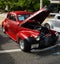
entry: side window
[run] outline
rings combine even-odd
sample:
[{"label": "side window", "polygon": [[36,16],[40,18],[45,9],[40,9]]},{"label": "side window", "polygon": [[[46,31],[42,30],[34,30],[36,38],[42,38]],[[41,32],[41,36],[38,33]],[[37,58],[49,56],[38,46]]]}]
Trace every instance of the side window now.
[{"label": "side window", "polygon": [[59,16],[56,18],[60,20],[60,16]]},{"label": "side window", "polygon": [[8,14],[7,17],[9,20],[11,18],[11,14]]},{"label": "side window", "polygon": [[16,17],[13,15],[11,15],[11,20],[16,21]]},{"label": "side window", "polygon": [[16,21],[16,17],[12,14],[8,14],[7,17],[7,18],[11,20]]},{"label": "side window", "polygon": [[11,20],[16,21],[16,17],[12,14],[8,14],[7,17],[7,18]]}]

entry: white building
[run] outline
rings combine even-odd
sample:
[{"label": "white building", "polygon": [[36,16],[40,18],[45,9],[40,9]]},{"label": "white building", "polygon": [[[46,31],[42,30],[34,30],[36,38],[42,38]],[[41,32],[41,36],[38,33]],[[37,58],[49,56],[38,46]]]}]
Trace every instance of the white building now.
[{"label": "white building", "polygon": [[50,0],[50,3],[55,3],[53,4],[57,3],[55,4],[60,4],[60,0]]}]

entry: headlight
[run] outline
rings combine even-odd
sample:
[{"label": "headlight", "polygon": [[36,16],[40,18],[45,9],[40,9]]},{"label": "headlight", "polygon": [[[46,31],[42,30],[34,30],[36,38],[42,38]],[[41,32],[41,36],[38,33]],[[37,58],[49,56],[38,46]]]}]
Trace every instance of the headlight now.
[{"label": "headlight", "polygon": [[58,32],[54,33],[57,35],[55,36],[59,36]]},{"label": "headlight", "polygon": [[36,39],[38,42],[40,40],[40,36],[39,35]]}]

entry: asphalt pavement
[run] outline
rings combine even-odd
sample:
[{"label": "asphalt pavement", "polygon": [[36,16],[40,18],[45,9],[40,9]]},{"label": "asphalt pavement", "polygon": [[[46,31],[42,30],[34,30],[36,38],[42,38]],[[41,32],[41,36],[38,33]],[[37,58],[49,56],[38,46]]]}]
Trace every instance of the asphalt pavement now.
[{"label": "asphalt pavement", "polygon": [[[37,51],[35,50],[30,53],[27,53],[23,52],[19,49],[19,45],[5,34],[3,33],[1,27],[0,29],[0,64],[60,64],[60,45],[54,48],[44,51],[40,52],[41,51]],[[58,42],[59,44],[60,42],[60,36]],[[2,53],[1,54],[1,52],[2,52]]]}]

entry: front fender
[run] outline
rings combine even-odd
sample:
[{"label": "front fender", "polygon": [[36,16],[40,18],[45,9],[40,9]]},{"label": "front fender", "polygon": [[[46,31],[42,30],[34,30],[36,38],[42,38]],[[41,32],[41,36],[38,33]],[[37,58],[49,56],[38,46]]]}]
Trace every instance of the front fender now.
[{"label": "front fender", "polygon": [[29,35],[25,34],[21,32],[20,31],[17,35],[17,42],[20,40],[18,39],[22,39],[27,42],[31,44],[35,44],[36,43],[36,39],[32,37]]},{"label": "front fender", "polygon": [[17,40],[19,38],[23,39],[23,40],[28,38],[30,36],[22,32],[18,32],[17,35]]},{"label": "front fender", "polygon": [[30,44],[36,44],[37,43],[35,39],[33,37],[29,37],[26,39],[24,39],[24,41]]}]

